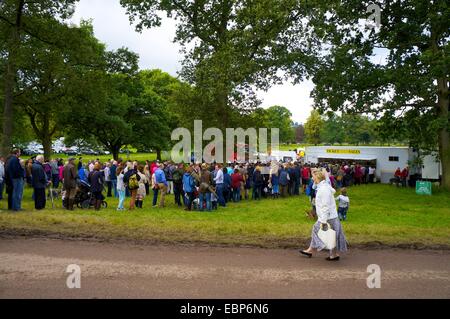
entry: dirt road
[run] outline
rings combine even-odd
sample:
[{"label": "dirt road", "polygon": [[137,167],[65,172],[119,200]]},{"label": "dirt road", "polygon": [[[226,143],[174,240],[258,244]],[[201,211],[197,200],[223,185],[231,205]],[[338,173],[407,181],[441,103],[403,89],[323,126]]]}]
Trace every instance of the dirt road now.
[{"label": "dirt road", "polygon": [[[450,251],[376,250],[352,250],[338,262],[327,262],[323,253],[311,259],[301,257],[296,250],[276,250],[245,248],[231,248],[172,246],[140,246],[136,245],[37,239],[0,239],[0,298],[296,298],[450,298]],[[374,263],[381,267],[381,289],[368,289],[367,284],[367,266]],[[69,275],[66,271],[70,264],[79,265],[81,272],[80,279],[81,289],[69,289],[66,282]]]}]

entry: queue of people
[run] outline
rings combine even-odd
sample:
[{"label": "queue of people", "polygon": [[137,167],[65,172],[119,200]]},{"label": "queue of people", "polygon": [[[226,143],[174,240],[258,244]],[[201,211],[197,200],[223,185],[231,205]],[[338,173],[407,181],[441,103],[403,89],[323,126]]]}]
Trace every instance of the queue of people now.
[{"label": "queue of people", "polygon": [[[365,167],[344,163],[340,165],[331,163],[317,165],[303,164],[299,162],[289,163],[275,162],[265,163],[187,164],[155,161],[142,163],[119,160],[113,160],[102,163],[98,160],[84,163],[82,158],[70,158],[64,163],[60,160],[45,161],[42,155],[25,162],[20,159],[20,151],[16,150],[8,158],[4,166],[5,176],[2,176],[2,160],[0,157],[0,189],[5,183],[8,195],[9,209],[17,211],[21,209],[24,180],[33,188],[33,198],[35,202],[35,208],[39,210],[45,208],[50,191],[46,196],[45,189],[58,190],[62,184],[61,193],[64,207],[72,211],[76,205],[81,207],[83,201],[91,201],[89,206],[99,210],[107,197],[118,197],[117,211],[138,209],[143,208],[145,199],[151,197],[151,207],[166,207],[166,194],[174,194],[174,203],[186,210],[211,211],[218,208],[224,208],[231,202],[237,203],[243,200],[259,200],[267,198],[276,199],[291,196],[299,196],[302,192],[310,196],[313,205],[314,198],[310,189],[313,170],[320,167],[326,170],[332,187],[337,189],[359,184],[374,182],[375,169],[369,166]],[[88,190],[84,194],[80,191],[81,187]],[[124,203],[129,197],[129,204]],[[346,218],[342,213],[342,221]]]},{"label": "queue of people", "polygon": [[[327,248],[317,234],[325,227],[331,227],[336,233],[336,245],[330,252],[329,261],[339,260],[339,253],[347,251],[347,244],[341,223],[346,220],[350,202],[345,185],[358,185],[364,181],[363,168],[358,165],[353,166],[332,164],[312,165],[298,163],[283,163],[274,161],[270,163],[230,163],[226,165],[218,164],[178,164],[170,162],[161,163],[157,161],[151,163],[147,161],[144,165],[137,162],[119,160],[102,163],[98,160],[83,164],[81,157],[75,164],[76,158],[70,158],[63,166],[60,160],[48,162],[40,155],[27,162],[20,160],[20,151],[14,151],[8,158],[4,167],[4,176],[2,176],[2,158],[0,158],[0,179],[5,183],[8,195],[8,208],[15,211],[20,211],[23,192],[23,184],[26,179],[32,187],[36,211],[46,208],[46,189],[50,186],[57,189],[62,183],[63,205],[67,210],[74,210],[74,205],[79,203],[81,185],[87,186],[90,196],[87,200],[99,211],[105,198],[103,194],[106,190],[108,197],[116,196],[119,200],[117,211],[125,211],[125,198],[129,198],[128,210],[140,209],[144,207],[144,198],[153,195],[152,206],[165,207],[166,193],[173,192],[176,205],[188,211],[194,210],[211,212],[219,207],[226,207],[231,202],[238,203],[243,200],[253,200],[258,201],[264,198],[276,199],[283,197],[300,195],[302,189],[310,198],[312,209],[312,215],[316,220],[312,230],[312,240],[308,249],[299,252],[309,258],[316,252]],[[335,197],[336,192],[340,189],[340,195]],[[352,175],[352,181],[347,177]]]}]

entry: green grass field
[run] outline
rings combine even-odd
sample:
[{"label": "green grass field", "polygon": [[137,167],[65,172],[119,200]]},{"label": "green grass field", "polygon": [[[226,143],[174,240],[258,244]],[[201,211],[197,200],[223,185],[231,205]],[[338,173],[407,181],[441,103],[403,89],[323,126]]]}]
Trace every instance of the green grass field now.
[{"label": "green grass field", "polygon": [[[305,216],[305,211],[310,207],[306,196],[275,200],[245,201],[238,204],[231,203],[228,207],[212,213],[186,212],[173,204],[173,196],[168,196],[167,201],[168,207],[161,209],[151,207],[151,198],[147,197],[144,203],[144,209],[131,212],[117,212],[115,208],[117,204],[117,199],[108,199],[109,208],[98,212],[91,210],[78,210],[70,212],[61,209],[61,203],[57,203],[55,209],[51,209],[51,203],[47,202],[47,210],[39,212],[33,211],[34,204],[31,200],[31,189],[26,189],[23,207],[25,211],[18,213],[9,213],[4,210],[6,204],[5,200],[1,201],[0,226],[0,233],[37,234],[106,239],[119,239],[171,243],[205,243],[217,245],[248,245],[266,247],[296,247],[304,244],[308,240],[313,222]],[[400,189],[386,185],[372,185],[351,188],[349,192],[351,203],[348,219],[343,225],[350,244],[381,243],[387,245],[400,245],[420,244],[430,246],[439,245],[450,246],[450,194],[441,192],[430,197],[416,195],[412,189]]]}]

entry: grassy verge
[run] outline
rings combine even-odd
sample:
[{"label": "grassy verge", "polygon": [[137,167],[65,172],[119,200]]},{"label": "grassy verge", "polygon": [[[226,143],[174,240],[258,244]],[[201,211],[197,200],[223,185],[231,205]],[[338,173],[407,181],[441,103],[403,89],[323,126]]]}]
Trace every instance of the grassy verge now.
[{"label": "grassy verge", "polygon": [[[33,211],[33,203],[31,199],[31,189],[25,191],[24,212],[14,214],[4,211],[0,212],[0,233],[31,234],[51,234],[67,237],[78,237],[108,239],[118,239],[173,243],[204,243],[216,245],[247,245],[265,247],[296,247],[304,244],[310,236],[312,221],[306,218],[305,212],[309,207],[308,199],[304,196],[277,200],[244,201],[213,213],[187,212],[174,206],[172,195],[167,198],[168,207],[163,209],[151,208],[151,199],[147,196],[143,210],[119,213],[115,209],[118,200],[108,199],[110,208],[97,212],[90,210],[79,210],[68,212],[61,209],[61,204],[57,203],[56,208],[38,212]],[[350,188],[351,207],[348,215],[349,219],[344,225],[344,230],[351,245],[363,245],[374,242],[392,246],[406,246],[414,244],[429,246],[450,246],[450,194],[442,192],[430,197],[418,196],[410,189],[400,189],[383,184]],[[2,200],[1,205],[5,206],[6,202]],[[46,206],[51,208],[51,202]]]}]

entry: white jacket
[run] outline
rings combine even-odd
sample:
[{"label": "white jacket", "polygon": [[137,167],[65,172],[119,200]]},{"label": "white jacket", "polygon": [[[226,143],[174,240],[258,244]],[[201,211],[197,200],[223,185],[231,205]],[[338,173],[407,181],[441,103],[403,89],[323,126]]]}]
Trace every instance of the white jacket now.
[{"label": "white jacket", "polygon": [[0,183],[3,182],[5,175],[5,166],[3,162],[0,162]]},{"label": "white jacket", "polygon": [[337,218],[338,216],[334,195],[336,192],[326,181],[322,181],[317,187],[316,200],[316,209],[318,220],[322,223],[327,223],[328,220]]}]

